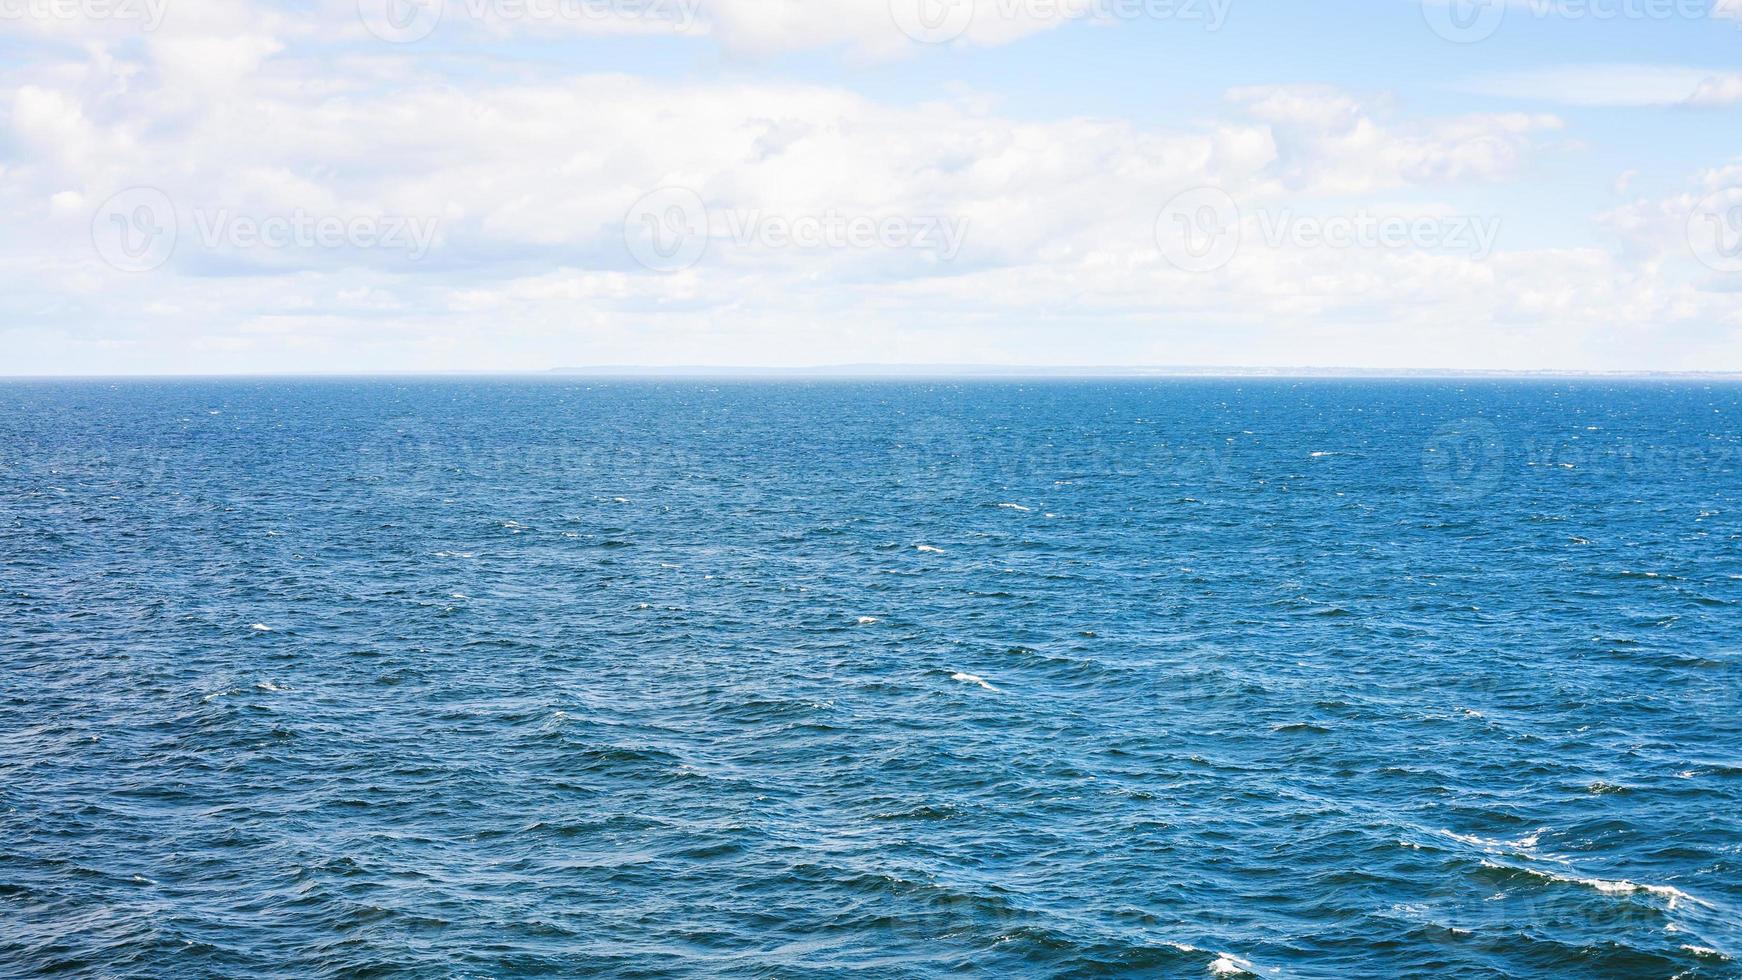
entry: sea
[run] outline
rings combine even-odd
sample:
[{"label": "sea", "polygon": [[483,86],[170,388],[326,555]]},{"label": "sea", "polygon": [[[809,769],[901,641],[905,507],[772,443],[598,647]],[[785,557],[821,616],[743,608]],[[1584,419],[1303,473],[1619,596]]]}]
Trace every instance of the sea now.
[{"label": "sea", "polygon": [[1742,973],[1742,386],[1713,380],[778,380],[525,379],[17,380],[0,383],[0,977],[679,977],[1720,978]]}]

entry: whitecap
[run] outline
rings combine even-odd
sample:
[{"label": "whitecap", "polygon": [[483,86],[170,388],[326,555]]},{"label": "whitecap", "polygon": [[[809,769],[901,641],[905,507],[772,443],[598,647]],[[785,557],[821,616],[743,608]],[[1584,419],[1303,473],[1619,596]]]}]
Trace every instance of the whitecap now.
[{"label": "whitecap", "polygon": [[1459,842],[1493,852],[1512,850],[1527,850],[1538,846],[1542,829],[1538,829],[1525,837],[1512,841],[1461,834],[1449,830],[1441,829],[1439,833]]},{"label": "whitecap", "polygon": [[1000,690],[992,685],[980,676],[963,672],[957,672],[952,675],[951,679],[959,682],[975,684],[988,691],[996,692]]},{"label": "whitecap", "polygon": [[272,628],[262,623],[251,624],[250,629],[257,632],[272,632]]},{"label": "whitecap", "polygon": [[1676,909],[1679,903],[1684,901],[1698,906],[1710,908],[1710,904],[1673,886],[1634,882],[1627,880],[1613,880],[1562,875],[1533,868],[1517,868],[1484,861],[1485,866],[1520,872],[1546,880],[1566,884],[1573,884],[1591,888],[1603,894],[1618,895],[1643,893],[1666,899],[1670,910]]},{"label": "whitecap", "polygon": [[269,681],[263,681],[256,684],[255,687],[260,690],[275,693],[282,692],[286,690]]},{"label": "whitecap", "polygon": [[1256,975],[1257,971],[1255,966],[1250,962],[1226,953],[1221,953],[1208,967],[1210,973],[1220,976],[1237,975],[1243,974]]},{"label": "whitecap", "polygon": [[924,544],[915,546],[917,551],[925,553],[935,553],[939,554],[943,553],[943,549],[928,545],[922,545]]},{"label": "whitecap", "polygon": [[1031,512],[1032,508],[1015,503],[1001,503],[996,506],[1002,509],[1009,509],[1021,512]]}]

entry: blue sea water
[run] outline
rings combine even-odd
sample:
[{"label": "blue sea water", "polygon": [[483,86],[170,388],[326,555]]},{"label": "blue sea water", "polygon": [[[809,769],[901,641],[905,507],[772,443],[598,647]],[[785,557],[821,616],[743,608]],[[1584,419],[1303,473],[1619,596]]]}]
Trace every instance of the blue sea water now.
[{"label": "blue sea water", "polygon": [[1742,977],[1742,386],[1696,383],[1327,381],[781,382],[535,381],[49,381],[0,383],[0,975],[347,977]]}]

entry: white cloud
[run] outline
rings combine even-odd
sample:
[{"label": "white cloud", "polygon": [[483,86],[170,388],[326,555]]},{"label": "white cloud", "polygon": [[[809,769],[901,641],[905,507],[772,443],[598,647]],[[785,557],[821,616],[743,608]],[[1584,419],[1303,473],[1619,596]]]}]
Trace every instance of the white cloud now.
[{"label": "white cloud", "polygon": [[[367,12],[387,0],[321,0],[321,23],[336,37],[372,41],[366,21],[396,41],[462,41],[484,36],[501,38],[640,35],[709,37],[730,54],[754,56],[818,49],[842,49],[860,58],[885,59],[910,56],[929,47],[952,45],[983,47],[1003,45],[1077,21],[1096,19],[1099,12],[1132,5],[1109,5],[1103,0],[831,0],[825,3],[808,0],[427,0],[428,20],[409,31],[381,30],[380,18],[358,17],[359,2]],[[1232,0],[1179,0],[1173,3],[1138,4],[1134,9],[1164,11],[1185,30],[1214,30],[1221,26]]]},{"label": "white cloud", "polygon": [[1584,107],[1725,106],[1742,102],[1742,73],[1689,67],[1648,65],[1576,65],[1491,74],[1460,84],[1457,89],[1465,93]]},{"label": "white cloud", "polygon": [[[1246,88],[1230,92],[1222,116],[1185,128],[1143,127],[1115,119],[1008,119],[969,99],[896,106],[833,87],[782,82],[677,83],[625,75],[471,66],[463,82],[419,60],[416,47],[313,45],[326,28],[218,3],[184,0],[158,34],[124,43],[107,39],[0,71],[0,127],[15,152],[0,176],[0,204],[13,219],[0,234],[0,343],[19,366],[78,363],[88,370],[177,370],[192,355],[208,370],[526,369],[569,363],[1027,360],[1074,362],[1248,360],[1257,363],[1628,365],[1647,324],[1734,321],[1734,312],[1673,264],[1663,203],[1608,219],[1630,250],[1509,248],[1486,260],[1429,250],[1271,247],[1256,242],[1258,214],[1337,214],[1363,207],[1421,219],[1458,215],[1447,196],[1513,178],[1563,122],[1551,115],[1509,113],[1417,118],[1380,99],[1319,87]],[[642,195],[665,184],[695,189],[717,216],[945,218],[966,222],[969,238],[953,262],[925,249],[788,247],[735,243],[720,227],[698,265],[662,276],[636,266],[624,244],[626,213]],[[440,222],[436,247],[427,259],[351,247],[276,250],[203,245],[197,212],[266,219],[299,213],[344,219],[401,215]],[[1154,241],[1157,210],[1176,193],[1209,183],[1227,189],[1246,212],[1250,241],[1226,268],[1200,275],[1171,268]],[[158,271],[127,275],[104,266],[91,246],[93,212],[115,192],[138,184],[162,188],[182,212],[177,254]],[[759,23],[774,47],[870,32],[869,6],[847,27],[796,9]],[[1264,337],[1231,358],[1227,336]]]},{"label": "white cloud", "polygon": [[1273,173],[1288,188],[1330,194],[1358,193],[1413,184],[1502,178],[1515,170],[1537,134],[1561,129],[1563,123],[1554,116],[1517,113],[1481,115],[1395,123],[1348,94],[1323,87],[1296,86],[1235,89],[1229,99],[1247,113],[1267,123],[1279,145],[1279,164]]}]

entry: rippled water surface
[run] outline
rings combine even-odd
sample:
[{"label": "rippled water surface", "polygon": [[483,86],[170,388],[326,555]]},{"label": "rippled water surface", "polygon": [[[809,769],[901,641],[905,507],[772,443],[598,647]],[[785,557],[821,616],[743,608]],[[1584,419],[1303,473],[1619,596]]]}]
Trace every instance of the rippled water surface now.
[{"label": "rippled water surface", "polygon": [[1738,977],[1742,945],[1742,387],[1692,384],[1226,381],[870,384],[517,381],[0,383],[0,974],[163,976],[823,976]]}]

